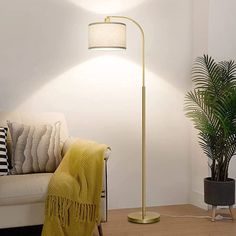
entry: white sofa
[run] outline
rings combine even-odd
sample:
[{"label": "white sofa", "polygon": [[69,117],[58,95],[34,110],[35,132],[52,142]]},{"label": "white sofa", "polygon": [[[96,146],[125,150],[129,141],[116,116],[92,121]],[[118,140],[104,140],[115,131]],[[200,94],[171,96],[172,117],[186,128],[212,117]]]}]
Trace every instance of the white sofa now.
[{"label": "white sofa", "polygon": [[[44,216],[44,203],[46,196],[49,181],[53,173],[35,173],[37,174],[14,175],[0,176],[0,228],[7,228],[25,226],[38,225],[43,224]],[[66,123],[64,115],[59,113],[33,113],[11,112],[0,112],[0,126],[7,126],[6,122],[7,120],[32,125],[32,124],[49,123],[53,123],[57,121],[61,121],[61,150],[63,155],[73,141],[73,139],[69,137]],[[101,194],[101,218],[102,222],[106,222],[107,218],[107,167],[106,162],[110,153],[107,152],[104,158],[105,159],[104,164],[105,165],[104,172],[104,177],[103,190]],[[8,146],[11,147],[11,141],[9,138],[8,142]],[[101,223],[99,226],[100,234],[102,234],[101,229]]]}]

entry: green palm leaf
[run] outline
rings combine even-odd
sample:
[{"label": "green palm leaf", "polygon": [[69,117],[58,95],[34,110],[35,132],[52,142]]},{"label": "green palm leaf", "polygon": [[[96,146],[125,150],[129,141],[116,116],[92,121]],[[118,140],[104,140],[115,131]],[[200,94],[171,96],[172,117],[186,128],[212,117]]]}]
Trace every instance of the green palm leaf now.
[{"label": "green palm leaf", "polygon": [[185,108],[186,116],[192,120],[196,129],[199,130],[198,137],[199,135],[199,143],[207,157],[211,159],[212,163],[210,165],[212,173],[212,179],[225,181],[228,177],[228,167],[231,159],[236,153],[236,64],[232,61],[228,61],[217,63],[210,56],[205,55],[202,57],[197,58],[192,71],[192,78],[195,88],[186,94],[185,101]]}]

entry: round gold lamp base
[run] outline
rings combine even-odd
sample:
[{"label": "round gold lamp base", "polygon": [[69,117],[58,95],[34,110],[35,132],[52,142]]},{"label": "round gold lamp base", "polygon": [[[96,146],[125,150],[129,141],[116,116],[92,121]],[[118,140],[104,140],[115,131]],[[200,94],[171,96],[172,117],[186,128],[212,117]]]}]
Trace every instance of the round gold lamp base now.
[{"label": "round gold lamp base", "polygon": [[148,224],[155,223],[160,221],[160,214],[153,212],[146,212],[146,214],[144,218],[142,218],[142,212],[135,212],[128,215],[128,221],[133,223],[144,224]]}]

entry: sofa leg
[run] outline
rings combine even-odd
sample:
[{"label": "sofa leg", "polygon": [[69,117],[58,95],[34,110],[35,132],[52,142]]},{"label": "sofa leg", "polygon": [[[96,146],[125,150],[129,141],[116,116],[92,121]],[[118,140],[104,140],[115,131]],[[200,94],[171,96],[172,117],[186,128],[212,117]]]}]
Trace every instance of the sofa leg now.
[{"label": "sofa leg", "polygon": [[101,222],[100,225],[99,223],[97,227],[98,227],[99,236],[103,236],[102,226]]}]

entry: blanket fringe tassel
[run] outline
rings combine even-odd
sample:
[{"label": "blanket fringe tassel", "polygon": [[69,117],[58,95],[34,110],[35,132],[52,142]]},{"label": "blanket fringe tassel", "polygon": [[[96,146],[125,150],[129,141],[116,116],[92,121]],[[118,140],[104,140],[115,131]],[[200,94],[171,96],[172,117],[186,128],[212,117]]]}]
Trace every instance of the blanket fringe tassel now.
[{"label": "blanket fringe tassel", "polygon": [[54,196],[51,195],[47,197],[46,204],[46,215],[49,217],[58,217],[63,227],[69,226],[70,222],[70,220],[74,220],[76,222],[95,222],[97,219],[97,210],[96,212],[97,206],[94,204],[80,203],[76,201],[71,200],[64,197]]}]

